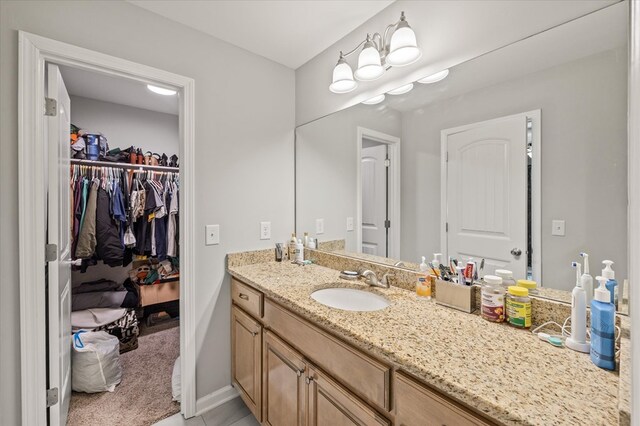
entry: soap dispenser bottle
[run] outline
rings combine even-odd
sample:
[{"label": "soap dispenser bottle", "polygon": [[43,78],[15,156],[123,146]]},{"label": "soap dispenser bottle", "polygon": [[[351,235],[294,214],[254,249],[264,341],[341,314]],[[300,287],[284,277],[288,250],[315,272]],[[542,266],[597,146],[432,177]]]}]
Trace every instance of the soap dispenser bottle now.
[{"label": "soap dispenser bottle", "polygon": [[416,286],[416,294],[427,299],[431,299],[431,282],[429,278],[429,267],[426,262],[426,257],[422,255],[422,261],[419,267],[420,271],[417,277]]},{"label": "soap dispenser bottle", "polygon": [[572,292],[571,328],[571,335],[566,340],[566,346],[571,349],[579,352],[590,353],[590,346],[586,339],[587,335],[586,331],[586,293],[582,286],[582,281],[581,264],[577,262],[572,262],[572,266],[576,269],[576,285]]},{"label": "soap dispenser bottle", "polygon": [[607,290],[606,285],[609,279],[606,277],[598,276],[599,287],[594,291],[594,298],[591,304],[591,347],[590,354],[592,362],[597,366],[604,369],[611,370],[615,370],[615,306],[610,302],[611,296],[609,290]]},{"label": "soap dispenser bottle", "polygon": [[586,295],[586,300],[587,306],[590,304],[593,298],[593,293],[594,289],[593,284],[593,277],[589,273],[589,256],[586,252],[581,252],[580,255],[584,260],[583,273],[580,280],[581,282],[581,286],[584,290]]},{"label": "soap dispenser bottle", "polygon": [[611,298],[611,302],[617,310],[618,304],[618,284],[615,278],[615,273],[611,266],[615,263],[610,260],[605,260],[602,262],[605,266],[602,271],[602,276],[608,279],[607,280],[606,287],[610,293]]}]

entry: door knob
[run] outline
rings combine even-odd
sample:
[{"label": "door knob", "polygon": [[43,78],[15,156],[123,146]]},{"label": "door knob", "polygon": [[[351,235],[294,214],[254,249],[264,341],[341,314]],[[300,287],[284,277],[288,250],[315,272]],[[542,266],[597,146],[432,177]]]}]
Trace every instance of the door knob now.
[{"label": "door knob", "polygon": [[517,248],[513,248],[510,252],[513,256],[518,257],[522,254],[522,252],[521,250]]}]

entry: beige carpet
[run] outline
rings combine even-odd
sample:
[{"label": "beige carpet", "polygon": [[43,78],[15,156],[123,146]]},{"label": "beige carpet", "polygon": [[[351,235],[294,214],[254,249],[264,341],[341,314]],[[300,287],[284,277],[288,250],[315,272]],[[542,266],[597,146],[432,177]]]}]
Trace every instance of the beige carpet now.
[{"label": "beige carpet", "polygon": [[114,425],[147,426],[180,411],[179,403],[172,401],[171,380],[174,362],[179,355],[179,327],[173,327],[140,337],[138,349],[122,354],[121,359],[123,369],[122,380],[113,393],[107,392],[92,394],[73,392],[71,400],[68,425],[75,426],[109,426]]}]

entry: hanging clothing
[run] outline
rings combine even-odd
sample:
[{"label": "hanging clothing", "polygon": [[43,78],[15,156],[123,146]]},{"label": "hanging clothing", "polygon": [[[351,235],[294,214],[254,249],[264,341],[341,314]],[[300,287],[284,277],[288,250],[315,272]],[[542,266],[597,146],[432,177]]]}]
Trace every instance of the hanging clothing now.
[{"label": "hanging clothing", "polygon": [[84,214],[84,221],[81,227],[78,239],[78,243],[76,249],[76,257],[83,259],[92,257],[95,252],[97,242],[96,235],[96,220],[97,200],[98,182],[94,180],[91,184],[90,194],[89,195]]},{"label": "hanging clothing", "polygon": [[170,196],[170,200],[169,215],[167,229],[167,255],[171,257],[177,256],[177,246],[176,235],[177,226],[176,219],[178,212],[178,196],[177,185],[173,182],[169,184],[171,189]]},{"label": "hanging clothing", "polygon": [[96,230],[97,238],[96,255],[106,264],[112,266],[121,266],[123,262],[124,248],[120,241],[119,232],[115,221],[110,214],[110,200],[107,191],[100,186],[98,192],[96,216]]}]

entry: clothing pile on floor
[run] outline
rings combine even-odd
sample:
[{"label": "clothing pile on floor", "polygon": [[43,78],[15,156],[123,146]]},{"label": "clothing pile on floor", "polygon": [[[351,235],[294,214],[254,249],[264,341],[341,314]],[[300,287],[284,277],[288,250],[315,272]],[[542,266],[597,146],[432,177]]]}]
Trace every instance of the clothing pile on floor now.
[{"label": "clothing pile on floor", "polygon": [[179,259],[176,257],[172,257],[155,263],[153,260],[143,261],[138,261],[134,262],[133,267],[129,272],[129,276],[132,282],[140,286],[164,283],[178,280],[180,275],[179,270]]},{"label": "clothing pile on floor", "polygon": [[137,348],[137,340],[139,332],[135,309],[139,303],[139,296],[130,279],[121,284],[105,279],[95,281],[86,282],[72,288],[72,310],[71,317],[72,333],[80,330],[95,331],[104,331],[118,338],[120,342],[120,353],[126,352]]}]

